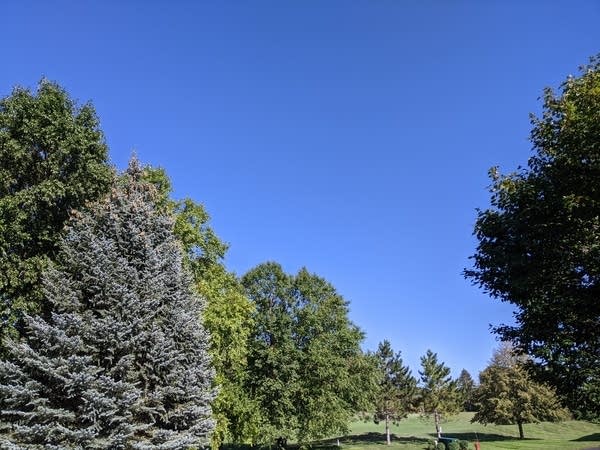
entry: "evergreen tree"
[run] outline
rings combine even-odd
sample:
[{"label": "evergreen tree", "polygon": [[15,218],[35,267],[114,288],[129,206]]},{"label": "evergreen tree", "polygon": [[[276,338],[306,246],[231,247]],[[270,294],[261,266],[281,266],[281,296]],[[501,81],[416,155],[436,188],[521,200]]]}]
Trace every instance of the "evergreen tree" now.
[{"label": "evergreen tree", "polygon": [[412,408],[415,397],[417,383],[408,366],[404,366],[400,352],[394,354],[393,350],[389,341],[385,340],[379,345],[375,356],[379,371],[379,387],[376,398],[376,408],[374,416],[375,422],[384,421],[386,434],[387,445],[391,445],[390,432],[390,422],[396,423],[407,416],[408,413]]},{"label": "evergreen tree", "polygon": [[459,394],[461,402],[462,408],[465,411],[474,411],[474,397],[476,389],[475,382],[469,372],[464,368],[459,375],[456,381],[457,390]]},{"label": "evergreen tree", "polygon": [[80,208],[108,193],[114,173],[108,164],[108,151],[93,107],[90,103],[79,107],[60,86],[43,79],[34,93],[24,88],[15,88],[11,95],[0,100],[0,340],[7,335],[15,335],[15,327],[23,313],[49,313],[50,307],[44,300],[40,279],[41,273],[56,254],[59,237],[72,209]]},{"label": "evergreen tree", "polygon": [[183,269],[180,247],[173,234],[173,221],[155,210],[155,189],[140,180],[142,172],[136,160],[132,160],[126,176],[120,179],[108,198],[75,215],[70,223],[60,244],[59,264],[44,273],[44,295],[54,310],[48,321],[38,316],[27,316],[25,340],[10,343],[10,360],[0,361],[0,422],[6,425],[0,432],[0,447],[24,449],[61,449],[65,448],[108,449],[182,449],[207,443],[214,424],[211,418],[212,385],[213,375],[208,354],[209,336],[198,321],[203,303],[191,294],[191,279]]},{"label": "evergreen tree", "polygon": [[441,423],[442,417],[449,414],[453,414],[458,412],[460,400],[456,388],[456,383],[450,375],[450,369],[445,366],[443,362],[438,362],[437,354],[428,349],[425,356],[421,357],[421,361],[422,371],[418,371],[421,378],[421,402],[424,414],[433,415],[438,438],[442,436]]}]

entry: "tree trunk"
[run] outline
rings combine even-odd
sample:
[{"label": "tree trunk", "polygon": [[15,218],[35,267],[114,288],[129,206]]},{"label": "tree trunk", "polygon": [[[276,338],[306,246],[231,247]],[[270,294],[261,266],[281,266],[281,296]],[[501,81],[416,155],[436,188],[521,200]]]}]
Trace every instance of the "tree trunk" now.
[{"label": "tree trunk", "polygon": [[434,412],[434,418],[437,435],[438,439],[441,437],[442,432],[440,424],[440,416],[437,409],[435,409]]},{"label": "tree trunk", "polygon": [[517,421],[519,432],[519,437],[520,439],[524,439],[523,423],[520,420],[518,423]]},{"label": "tree trunk", "polygon": [[387,445],[391,445],[390,433],[389,420],[389,414],[386,414],[385,419],[385,427],[386,431]]}]

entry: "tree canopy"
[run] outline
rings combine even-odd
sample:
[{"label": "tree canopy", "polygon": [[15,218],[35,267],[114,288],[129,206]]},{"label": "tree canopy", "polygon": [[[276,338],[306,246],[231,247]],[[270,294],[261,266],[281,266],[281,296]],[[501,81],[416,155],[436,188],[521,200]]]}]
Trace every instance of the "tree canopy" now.
[{"label": "tree canopy", "polygon": [[354,411],[367,409],[369,396],[373,389],[374,378],[372,368],[359,347],[364,335],[348,318],[348,304],[327,281],[303,269],[295,276],[286,274],[277,263],[264,263],[250,271],[241,279],[247,294],[255,305],[254,328],[250,342],[247,384],[247,389],[257,403],[261,414],[260,434],[255,440],[268,440],[279,439],[280,443],[293,438],[301,442],[346,431]]},{"label": "tree canopy", "polygon": [[11,95],[0,100],[0,268],[0,338],[14,329],[15,322],[26,312],[46,312],[39,276],[56,253],[59,235],[72,209],[77,209],[107,193],[114,174],[108,163],[108,151],[92,104],[78,106],[59,85],[42,79],[35,93],[23,88],[15,88]]},{"label": "tree canopy", "polygon": [[480,384],[475,397],[477,412],[471,421],[485,424],[490,423],[501,425],[517,424],[519,431],[519,435],[522,440],[524,436],[523,424],[542,421],[558,421],[567,419],[570,415],[560,404],[554,390],[546,385],[535,382],[528,374],[524,363],[527,359],[518,356],[510,347],[505,346],[496,351],[491,363],[480,375]]},{"label": "tree canopy", "polygon": [[491,207],[478,213],[475,229],[478,244],[472,266],[464,274],[493,297],[509,302],[516,307],[516,325],[496,327],[496,332],[505,340],[511,340],[522,350],[531,355],[539,368],[537,376],[552,383],[574,411],[588,417],[600,417],[600,303],[598,299],[600,291],[600,129],[600,58],[595,58],[583,68],[579,77],[568,77],[557,94],[550,89],[544,90],[543,116],[532,118],[531,140],[534,152],[526,168],[504,176],[494,167],[491,171]]},{"label": "tree canopy", "polygon": [[173,233],[173,222],[155,209],[154,188],[141,180],[142,169],[134,158],[126,174],[113,188],[109,197],[76,214],[59,244],[58,262],[45,271],[43,277],[44,294],[54,310],[48,320],[34,314],[26,316],[24,341],[10,344],[10,359],[0,361],[0,422],[9,426],[0,433],[2,448],[36,449],[41,448],[148,448],[179,449],[206,444],[214,425],[211,415],[210,403],[214,397],[209,354],[209,336],[198,320],[204,301],[193,295],[191,281],[183,267],[180,247]]}]

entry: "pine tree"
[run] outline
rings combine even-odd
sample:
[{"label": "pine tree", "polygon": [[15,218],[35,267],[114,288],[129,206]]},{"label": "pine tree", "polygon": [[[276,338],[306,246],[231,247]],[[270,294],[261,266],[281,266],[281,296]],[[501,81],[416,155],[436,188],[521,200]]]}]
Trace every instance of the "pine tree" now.
[{"label": "pine tree", "polygon": [[419,372],[422,386],[421,391],[423,413],[433,415],[438,438],[442,435],[441,422],[443,416],[453,414],[458,412],[460,400],[458,392],[456,388],[456,383],[450,375],[450,368],[446,367],[443,362],[438,362],[437,354],[428,349],[426,355],[421,358],[421,365],[423,370]]},{"label": "pine tree", "polygon": [[393,350],[389,341],[385,340],[379,344],[375,357],[379,368],[380,380],[378,392],[376,398],[376,410],[374,416],[375,422],[384,421],[385,425],[387,445],[391,445],[390,428],[390,422],[396,423],[406,417],[412,406],[416,392],[417,381],[412,375],[408,366],[404,366],[400,352],[394,354]]},{"label": "pine tree", "polygon": [[189,275],[183,270],[181,252],[172,231],[173,224],[169,218],[156,212],[153,201],[155,189],[141,181],[142,169],[134,158],[126,174],[113,189],[109,197],[72,218],[60,246],[59,263],[44,273],[44,294],[54,309],[49,321],[37,316],[26,316],[26,338],[21,342],[11,342],[10,360],[0,361],[0,423],[6,424],[0,431],[0,447],[24,449],[182,449],[207,443],[214,424],[211,418],[210,402],[215,397],[211,387],[213,375],[208,354],[209,336],[199,323],[203,303],[192,295]]},{"label": "pine tree", "polygon": [[459,394],[462,408],[465,411],[474,411],[474,396],[477,388],[475,382],[470,374],[466,369],[462,369],[456,381],[457,390]]}]

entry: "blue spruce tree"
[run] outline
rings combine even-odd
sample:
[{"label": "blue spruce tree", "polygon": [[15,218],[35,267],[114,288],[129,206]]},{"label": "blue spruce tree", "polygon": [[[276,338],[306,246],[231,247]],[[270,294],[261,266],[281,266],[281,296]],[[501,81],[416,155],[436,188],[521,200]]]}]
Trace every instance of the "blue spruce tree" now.
[{"label": "blue spruce tree", "polygon": [[142,168],[134,157],[127,171],[106,199],[73,216],[61,244],[59,263],[44,274],[44,293],[54,310],[48,322],[34,315],[26,318],[26,335],[22,341],[8,343],[11,350],[8,358],[0,362],[0,449],[185,449],[206,445],[214,425],[211,414],[213,372],[208,355],[209,336],[199,322],[204,302],[192,294],[190,279],[182,267],[181,252],[173,235],[171,219],[155,211],[153,188],[141,180]]}]

